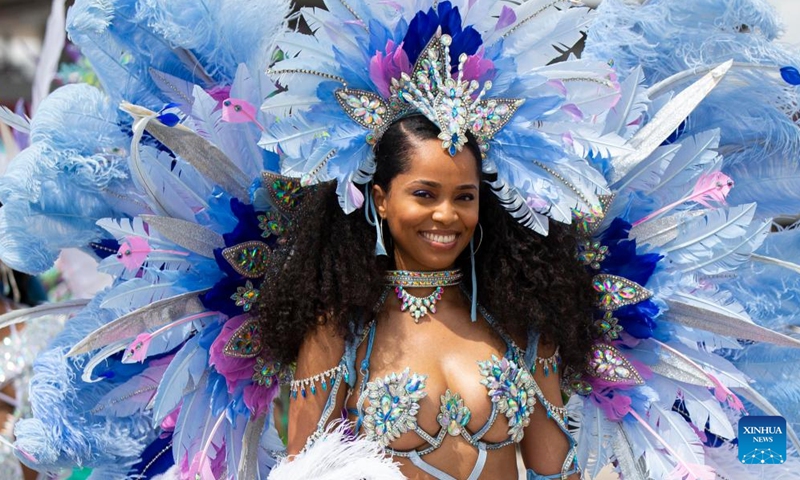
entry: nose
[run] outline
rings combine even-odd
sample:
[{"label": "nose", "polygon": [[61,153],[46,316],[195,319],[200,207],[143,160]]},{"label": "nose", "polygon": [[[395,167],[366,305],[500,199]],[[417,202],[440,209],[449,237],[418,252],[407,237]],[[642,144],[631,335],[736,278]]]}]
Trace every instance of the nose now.
[{"label": "nose", "polygon": [[458,214],[454,205],[449,201],[443,201],[438,203],[433,213],[432,218],[434,222],[446,225],[451,224],[457,220]]}]

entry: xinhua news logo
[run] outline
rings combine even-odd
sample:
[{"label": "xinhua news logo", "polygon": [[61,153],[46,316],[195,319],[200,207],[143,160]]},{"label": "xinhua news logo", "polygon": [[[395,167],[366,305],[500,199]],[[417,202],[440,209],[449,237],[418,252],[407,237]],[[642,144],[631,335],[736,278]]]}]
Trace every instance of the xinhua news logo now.
[{"label": "xinhua news logo", "polygon": [[786,426],[786,420],[779,416],[744,416],[739,421],[738,450],[740,463],[751,465],[774,464],[781,464],[785,462],[787,453]]}]

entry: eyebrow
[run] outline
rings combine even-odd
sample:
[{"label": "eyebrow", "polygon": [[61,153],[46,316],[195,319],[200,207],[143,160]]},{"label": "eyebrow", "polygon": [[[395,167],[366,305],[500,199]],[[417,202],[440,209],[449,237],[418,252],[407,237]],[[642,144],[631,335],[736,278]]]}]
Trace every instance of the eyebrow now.
[{"label": "eyebrow", "polygon": [[[418,179],[411,183],[416,183],[431,187],[432,188],[441,188],[441,184],[437,182],[429,180]],[[477,186],[473,184],[464,184],[456,187],[456,190],[477,190]]]}]

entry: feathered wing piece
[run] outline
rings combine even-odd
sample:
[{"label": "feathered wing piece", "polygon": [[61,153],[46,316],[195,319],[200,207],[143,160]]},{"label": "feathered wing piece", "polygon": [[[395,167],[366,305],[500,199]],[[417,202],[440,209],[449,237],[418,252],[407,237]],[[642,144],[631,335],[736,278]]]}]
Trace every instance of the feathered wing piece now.
[{"label": "feathered wing piece", "polygon": [[[21,270],[36,272],[50,266],[62,248],[77,247],[102,258],[99,269],[115,277],[113,284],[76,315],[40,362],[33,386],[34,418],[19,424],[17,448],[24,461],[48,471],[75,464],[95,466],[97,477],[266,478],[281,447],[272,424],[271,403],[288,371],[261,351],[261,332],[249,313],[260,295],[261,279],[281,263],[287,231],[303,202],[304,185],[336,179],[344,210],[360,208],[374,165],[371,146],[388,122],[410,111],[420,111],[441,127],[443,148],[458,151],[468,130],[477,136],[484,150],[483,168],[502,203],[522,223],[543,234],[550,220],[574,224],[583,238],[578,256],[593,272],[598,301],[596,340],[585,372],[574,372],[564,383],[576,395],[568,405],[580,427],[578,457],[592,477],[612,458],[625,478],[713,478],[713,467],[725,471],[729,450],[710,450],[736,437],[736,421],[746,410],[787,415],[791,439],[797,443],[798,419],[784,409],[798,398],[796,372],[767,368],[774,359],[797,354],[797,263],[794,231],[774,233],[769,215],[797,215],[798,198],[791,184],[798,144],[794,58],[773,44],[774,18],[755,0],[681,2],[653,0],[642,6],[608,0],[595,12],[570,1],[532,0],[521,5],[497,0],[426,2],[327,1],[326,9],[301,9],[315,36],[282,30],[288,1],[255,6],[243,1],[79,1],[68,14],[68,30],[96,68],[103,90],[81,84],[61,89],[43,100],[32,122],[6,111],[1,118],[30,133],[31,142],[0,181],[0,257]],[[313,472],[339,451],[379,452],[368,444],[341,444],[338,430],[319,449],[274,471],[293,478],[305,462]],[[393,478],[395,466],[374,456],[343,467],[365,467],[377,478]],[[587,34],[583,59],[565,52]],[[273,61],[271,45],[279,48],[272,71],[277,87],[262,72]],[[279,167],[288,177],[259,172]],[[451,125],[441,105],[454,107]]]},{"label": "feathered wing piece", "polygon": [[38,273],[52,266],[62,248],[78,248],[100,259],[100,270],[113,276],[113,284],[92,300],[49,306],[2,318],[1,323],[28,321],[43,315],[72,315],[65,330],[39,359],[31,385],[34,417],[20,422],[16,429],[18,457],[35,468],[53,472],[76,465],[93,467],[95,478],[148,478],[169,470],[184,478],[265,478],[282,446],[271,420],[271,407],[283,370],[261,352],[258,334],[248,330],[248,316],[267,268],[281,260],[278,247],[301,198],[293,180],[260,173],[277,167],[277,156],[257,147],[260,131],[272,121],[254,107],[276,91],[263,72],[271,61],[271,45],[290,9],[288,2],[144,2],[112,2],[78,1],[67,14],[68,31],[96,70],[102,89],[83,84],[64,86],[43,100],[31,122],[8,111],[2,115],[13,127],[30,134],[31,145],[20,153],[0,182],[2,260],[25,272]]},{"label": "feathered wing piece", "polygon": [[[610,454],[624,478],[703,479],[741,468],[729,445],[736,439],[738,418],[748,413],[785,416],[792,452],[798,448],[797,386],[800,380],[790,360],[800,353],[795,300],[800,271],[796,263],[797,238],[792,230],[777,232],[771,215],[798,216],[797,192],[788,193],[795,169],[800,131],[796,122],[797,91],[791,74],[800,59],[774,43],[775,19],[760,1],[702,2],[652,1],[641,5],[613,0],[603,1],[589,27],[584,57],[613,62],[622,85],[621,111],[609,116],[604,135],[618,135],[623,148],[589,156],[590,161],[608,177],[614,197],[585,222],[585,239],[578,257],[596,273],[594,286],[598,296],[597,341],[590,356],[588,373],[575,373],[566,383],[585,400],[569,404],[579,426],[579,458],[585,459],[588,473],[594,477]],[[788,464],[773,471],[778,475],[792,468]],[[763,119],[754,126],[746,118]],[[719,76],[721,64],[728,73]],[[713,80],[713,89],[702,84]]]}]

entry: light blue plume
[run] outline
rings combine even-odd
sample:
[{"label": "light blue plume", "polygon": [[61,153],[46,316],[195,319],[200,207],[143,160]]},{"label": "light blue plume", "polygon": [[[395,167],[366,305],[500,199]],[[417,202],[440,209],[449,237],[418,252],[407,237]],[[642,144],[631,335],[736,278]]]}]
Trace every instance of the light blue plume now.
[{"label": "light blue plume", "polygon": [[230,84],[240,63],[246,63],[252,72],[264,71],[269,64],[271,41],[284,27],[284,19],[289,12],[289,3],[275,0],[252,2],[240,0],[146,0],[138,2],[136,9],[137,20],[141,21],[172,45],[192,51],[211,76],[224,83]]},{"label": "light blue plume", "polygon": [[[86,384],[77,380],[87,355],[69,359],[64,357],[66,350],[90,332],[113,318],[113,313],[97,308],[104,297],[101,293],[87,308],[68,322],[65,330],[56,337],[49,350],[40,356],[34,365],[34,375],[31,381],[31,406],[34,418],[22,420],[16,428],[17,446],[37,460],[34,466],[52,471],[77,465],[96,467],[98,472],[106,472],[110,479],[124,477],[128,467],[137,461],[140,452],[155,436],[147,416],[121,417],[101,417],[89,413],[103,396],[126,381],[128,377],[122,375],[96,383]],[[142,368],[136,367],[130,373],[137,373]]]},{"label": "light blue plume", "polygon": [[800,190],[800,164],[795,157],[789,157],[777,156],[757,164],[749,162],[741,162],[726,169],[726,173],[734,180],[735,184],[727,199],[732,203],[757,202],[758,206],[757,212],[759,216],[766,217],[793,216],[800,212],[800,199],[797,194]]},{"label": "light blue plume", "polygon": [[[552,5],[547,11],[541,12],[542,2],[533,1],[524,3],[516,9],[517,18],[520,22],[536,13],[535,17],[522,28],[515,29],[504,41],[504,47],[507,55],[516,57],[520,72],[525,72],[537,66],[549,64],[563,55],[564,52],[580,41],[589,23],[589,8],[571,8],[564,12]],[[491,36],[486,43],[491,45],[492,41]]]},{"label": "light blue plume", "polygon": [[[750,316],[760,325],[795,336],[800,327],[800,274],[794,271],[778,265],[764,263],[759,261],[753,261],[738,271],[736,278],[722,286],[734,296],[741,299]],[[798,264],[800,257],[800,229],[790,229],[769,234],[761,247],[755,253],[782,261]]]},{"label": "light blue plume", "polygon": [[70,149],[81,155],[112,154],[114,148],[125,146],[127,138],[117,123],[117,108],[103,92],[94,87],[84,84],[71,84],[57,89],[42,102],[31,124],[31,143],[42,142],[59,149]]},{"label": "light blue plume", "polygon": [[[657,199],[657,208],[666,205],[690,193],[697,179],[700,175],[714,170],[719,163],[719,155],[716,151],[719,145],[720,133],[718,129],[715,129],[683,137],[676,145],[681,146],[661,176],[657,185],[645,191],[645,195]],[[741,202],[730,202],[735,205]]]},{"label": "light blue plume", "polygon": [[4,246],[0,254],[0,258],[13,267],[31,273],[39,273],[50,267],[62,248],[75,247],[81,248],[105,236],[95,223],[98,219],[116,214],[112,206],[107,203],[103,189],[104,185],[118,186],[123,183],[124,173],[114,162],[101,156],[87,157],[66,150],[55,150],[38,142],[20,153],[0,181],[0,200],[3,204],[0,215],[4,233],[2,240]]},{"label": "light blue plume", "polygon": [[[665,0],[649,1],[642,5],[616,0],[602,2],[588,34],[584,56],[614,62],[623,77],[635,67],[641,65],[649,83],[653,84],[687,69],[695,69],[701,74],[705,68],[732,59],[736,62],[723,81],[703,102],[687,120],[684,136],[715,128],[721,131],[720,150],[727,166],[743,162],[753,166],[774,155],[796,159],[800,153],[800,138],[797,125],[782,106],[797,104],[798,91],[790,87],[780,78],[778,67],[798,64],[800,55],[774,42],[780,30],[774,10],[766,2],[759,0],[732,0],[724,3],[709,0],[687,3]],[[665,89],[679,91],[694,77],[690,75]],[[731,106],[735,106],[735,115],[731,115]]]},{"label": "light blue plume", "polygon": [[[191,71],[172,55],[169,47],[146,30],[140,28],[131,21],[135,2],[131,0],[88,0],[77,2],[69,11],[67,17],[67,31],[73,42],[81,48],[81,53],[88,58],[100,81],[115,103],[124,99],[128,101],[158,109],[165,103],[157,93],[159,89],[153,83],[149,75],[148,68],[153,67],[184,79],[194,78]],[[163,65],[152,64],[161,58]],[[165,57],[170,57],[170,61],[163,61]]]},{"label": "light blue plume", "polygon": [[714,396],[707,388],[699,386],[682,384],[680,387],[682,400],[692,422],[696,426],[704,427],[708,422],[708,429],[710,432],[728,439],[734,438],[736,435],[730,421]]},{"label": "light blue plume", "polygon": [[140,150],[137,154],[131,155],[129,161],[131,177],[138,189],[145,193],[147,202],[153,212],[162,216],[168,216],[192,222],[194,218],[194,210],[179,194],[174,183],[170,181],[169,169],[174,158],[169,154],[148,146],[141,147],[137,146]]},{"label": "light blue plume", "polygon": [[800,402],[800,383],[792,380],[796,378],[797,365],[800,360],[800,349],[782,348],[766,344],[756,344],[731,354],[731,361],[743,372],[754,380],[754,388],[770,401],[785,417],[787,421],[791,423],[796,431],[800,431],[800,420],[796,417],[797,407]]},{"label": "light blue plume", "polygon": [[673,257],[673,261],[680,258],[679,269],[683,272],[693,272],[712,275],[734,270],[748,260],[750,254],[758,248],[767,236],[771,225],[771,221],[754,221],[741,236],[733,238],[723,243],[717,243],[711,248],[702,252],[702,257],[699,258],[686,249],[681,249],[681,255]]},{"label": "light blue plume", "polygon": [[157,387],[161,380],[168,365],[161,364],[146,369],[140,374],[110,391],[100,399],[97,405],[92,412],[101,416],[109,416],[128,417],[142,414],[155,394]]},{"label": "light blue plume", "polygon": [[746,234],[754,216],[756,204],[748,204],[726,209],[709,210],[705,215],[684,220],[678,226],[678,236],[672,241],[664,245],[659,249],[661,253],[669,254],[670,261],[680,266],[703,260],[713,255],[714,251],[723,248],[727,248],[733,242],[737,242]]}]

